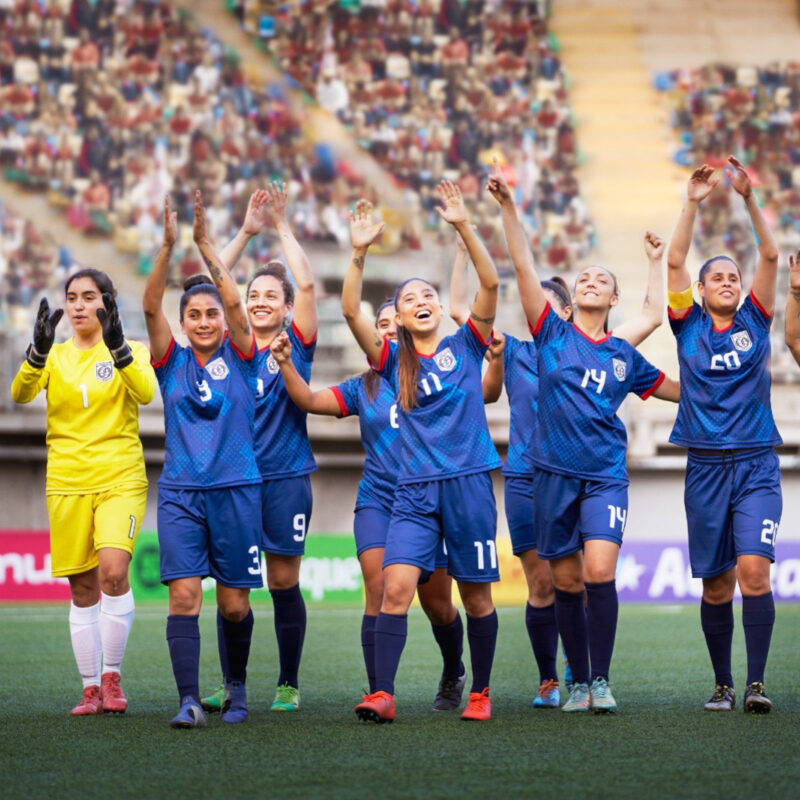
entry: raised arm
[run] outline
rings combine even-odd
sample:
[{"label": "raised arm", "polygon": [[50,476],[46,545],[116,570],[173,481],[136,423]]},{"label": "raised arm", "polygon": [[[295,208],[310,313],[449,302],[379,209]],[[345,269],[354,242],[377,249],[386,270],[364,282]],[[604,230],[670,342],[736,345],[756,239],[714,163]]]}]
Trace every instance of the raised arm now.
[{"label": "raised arm", "polygon": [[796,362],[800,365],[800,249],[796,256],[789,255],[790,282],[785,315],[785,332],[786,342]]},{"label": "raised arm", "polygon": [[251,239],[258,234],[268,219],[268,211],[266,203],[268,196],[266,190],[257,190],[251,194],[242,226],[231,241],[227,244],[219,254],[220,259],[228,271],[232,271]]},{"label": "raised arm", "polygon": [[644,237],[644,245],[649,264],[648,283],[642,310],[636,317],[626,321],[613,330],[614,336],[624,339],[635,347],[645,339],[658,327],[662,324],[665,304],[665,297],[663,275],[663,256],[665,248],[665,242],[658,235],[648,231]]},{"label": "raised arm", "polygon": [[488,365],[482,380],[483,399],[485,404],[495,403],[500,397],[502,392],[504,377],[504,361],[505,337],[500,331],[494,331],[491,343],[487,351]]},{"label": "raised arm", "polygon": [[222,299],[226,322],[231,341],[239,352],[249,356],[253,354],[255,347],[255,340],[244,305],[235,282],[215,251],[207,234],[206,221],[201,194],[198,189],[195,194],[193,237],[195,242]]},{"label": "raised arm", "polygon": [[287,197],[284,185],[276,182],[267,185],[268,207],[275,227],[280,239],[282,250],[296,285],[293,320],[304,341],[312,341],[317,333],[318,323],[314,280],[308,259],[304,251],[293,234],[286,215]]},{"label": "raised arm", "polygon": [[147,279],[143,296],[143,307],[150,345],[150,352],[155,361],[162,360],[173,338],[169,323],[163,311],[163,297],[165,292],[171,252],[177,239],[178,228],[176,212],[172,212],[170,199],[167,194],[164,205],[164,237],[153,267]]},{"label": "raised arm", "polygon": [[297,371],[291,359],[292,346],[287,333],[283,332],[271,344],[270,351],[278,364],[288,393],[293,401],[302,412],[341,417],[342,411],[334,393],[329,389],[314,391]]},{"label": "raised arm", "polygon": [[507,244],[515,269],[521,300],[529,325],[535,326],[545,309],[547,301],[536,273],[533,255],[527,242],[524,230],[518,218],[514,201],[507,183],[495,158],[493,171],[488,182],[488,191],[500,205],[502,221]]},{"label": "raised arm", "polygon": [[372,219],[372,204],[365,200],[359,200],[350,214],[351,241],[353,249],[351,259],[345,277],[342,290],[342,310],[346,321],[359,345],[373,364],[379,363],[384,340],[375,327],[373,322],[361,309],[363,270],[368,247],[379,238],[384,228],[384,223],[375,223]]},{"label": "raised arm", "polygon": [[469,309],[467,293],[467,277],[466,273],[469,257],[466,246],[460,235],[456,233],[456,253],[452,269],[449,292],[449,313],[451,318],[460,326],[466,323],[469,313]]},{"label": "raised arm", "polygon": [[470,311],[470,318],[478,331],[485,340],[489,340],[495,319],[499,282],[499,277],[493,261],[486,248],[471,225],[467,221],[466,211],[460,189],[450,181],[443,180],[436,189],[443,206],[436,208],[441,217],[453,226],[464,242],[479,279],[479,289]]},{"label": "raised arm", "polygon": [[755,272],[751,289],[761,307],[770,315],[774,312],[778,263],[779,253],[772,234],[760,210],[749,176],[741,163],[730,155],[725,171],[735,191],[742,196],[753,226],[759,253],[759,259]]}]

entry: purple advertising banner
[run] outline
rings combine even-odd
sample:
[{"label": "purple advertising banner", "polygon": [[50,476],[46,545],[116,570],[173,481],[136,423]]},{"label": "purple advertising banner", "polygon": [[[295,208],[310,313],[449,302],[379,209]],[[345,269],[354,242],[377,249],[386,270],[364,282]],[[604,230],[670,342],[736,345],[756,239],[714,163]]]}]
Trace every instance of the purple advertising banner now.
[{"label": "purple advertising banner", "polygon": [[[630,540],[623,542],[616,573],[616,584],[620,602],[695,602],[702,596],[702,580],[692,578],[689,563],[688,546],[684,543],[646,542]],[[776,601],[791,602],[800,600],[800,542],[780,543],[776,544],[776,560],[771,569],[771,586]]]}]

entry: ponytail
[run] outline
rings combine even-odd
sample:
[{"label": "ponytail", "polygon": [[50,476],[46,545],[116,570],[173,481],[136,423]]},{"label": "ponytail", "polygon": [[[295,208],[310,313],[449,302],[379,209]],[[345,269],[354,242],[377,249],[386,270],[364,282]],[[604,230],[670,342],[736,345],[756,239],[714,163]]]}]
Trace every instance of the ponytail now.
[{"label": "ponytail", "polygon": [[372,369],[368,369],[361,375],[365,391],[370,402],[371,403],[375,401],[380,383],[380,377],[379,373]]},{"label": "ponytail", "polygon": [[397,330],[399,394],[399,405],[406,414],[418,406],[417,393],[417,386],[420,370],[420,362],[416,352],[412,336],[405,327],[398,325]]}]

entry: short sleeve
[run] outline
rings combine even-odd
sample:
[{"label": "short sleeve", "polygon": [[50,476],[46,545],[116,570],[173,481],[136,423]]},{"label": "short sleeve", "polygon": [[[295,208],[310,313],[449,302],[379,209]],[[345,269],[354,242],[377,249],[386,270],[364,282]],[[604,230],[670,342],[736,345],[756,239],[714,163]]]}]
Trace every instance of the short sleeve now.
[{"label": "short sleeve", "polygon": [[507,374],[509,370],[512,362],[515,357],[521,341],[509,334],[504,334],[505,338],[505,346],[503,351],[504,363],[504,370]]},{"label": "short sleeve", "polygon": [[384,339],[382,348],[378,363],[374,364],[370,363],[370,366],[384,378],[390,381],[397,364],[397,345],[387,339]]},{"label": "short sleeve", "polygon": [[739,313],[744,317],[746,322],[752,321],[758,328],[765,331],[769,331],[773,320],[773,316],[769,315],[752,292],[750,292],[743,303]]},{"label": "short sleeve", "polygon": [[680,318],[673,316],[673,310],[668,306],[668,320],[673,334],[677,339],[696,317],[700,312],[700,306],[695,302],[687,314]]},{"label": "short sleeve", "polygon": [[359,405],[358,398],[360,385],[363,379],[360,375],[349,379],[335,386],[330,387],[339,405],[343,417],[359,414]]},{"label": "short sleeve", "polygon": [[287,333],[292,345],[292,359],[295,363],[300,362],[308,363],[312,361],[316,347],[317,341],[316,333],[311,340],[307,341],[303,339],[301,334],[293,320]]},{"label": "short sleeve", "polygon": [[565,325],[570,325],[573,323],[567,323],[557,315],[548,301],[540,317],[533,326],[529,322],[529,329],[538,347],[553,338],[561,334]]},{"label": "short sleeve", "polygon": [[654,366],[636,350],[632,348],[633,364],[633,381],[630,390],[642,398],[647,400],[664,380],[665,374]]},{"label": "short sleeve", "polygon": [[463,341],[466,351],[471,355],[476,362],[481,362],[490,343],[489,341],[484,340],[470,318],[453,336],[453,339]]},{"label": "short sleeve", "polygon": [[182,351],[182,347],[178,345],[173,337],[171,340],[166,352],[158,361],[154,360],[151,353],[151,364],[155,371],[157,377],[160,381],[164,375],[168,374],[172,367],[178,354]]}]

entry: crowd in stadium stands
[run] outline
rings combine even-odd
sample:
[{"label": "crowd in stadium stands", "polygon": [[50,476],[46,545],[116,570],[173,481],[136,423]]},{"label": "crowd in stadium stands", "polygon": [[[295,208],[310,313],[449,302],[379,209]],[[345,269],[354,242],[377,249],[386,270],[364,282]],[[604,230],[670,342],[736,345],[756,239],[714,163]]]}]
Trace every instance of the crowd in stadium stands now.
[{"label": "crowd in stadium stands", "polygon": [[439,225],[433,188],[443,176],[456,180],[494,257],[503,262],[507,258],[495,212],[481,190],[496,155],[514,186],[531,242],[543,264],[562,271],[588,256],[594,233],[580,197],[576,171],[578,156],[563,72],[554,39],[548,34],[544,2],[537,0],[317,0],[279,4],[268,0],[240,0],[236,8],[247,29],[259,34],[283,71],[349,128],[353,136],[401,185],[414,189],[429,227]]}]

